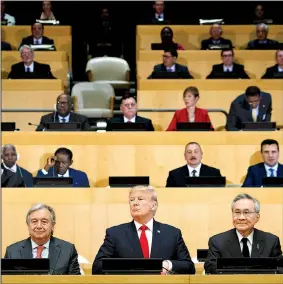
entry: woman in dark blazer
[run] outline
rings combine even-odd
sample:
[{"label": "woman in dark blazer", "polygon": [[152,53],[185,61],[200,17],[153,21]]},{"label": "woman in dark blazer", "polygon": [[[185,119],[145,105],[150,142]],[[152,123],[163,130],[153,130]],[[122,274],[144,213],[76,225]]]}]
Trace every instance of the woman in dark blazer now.
[{"label": "woman in dark blazer", "polygon": [[[195,87],[189,87],[184,90],[183,97],[186,107],[182,109],[176,111],[166,131],[176,131],[177,123],[178,122],[211,122],[207,110],[195,107],[199,99],[199,92],[197,88]],[[212,124],[211,126],[211,130],[214,130]]]}]

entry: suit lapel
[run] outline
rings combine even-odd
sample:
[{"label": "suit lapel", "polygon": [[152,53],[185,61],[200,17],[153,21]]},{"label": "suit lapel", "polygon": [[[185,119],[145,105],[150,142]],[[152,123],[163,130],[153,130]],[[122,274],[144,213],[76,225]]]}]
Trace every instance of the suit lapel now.
[{"label": "suit lapel", "polygon": [[160,227],[160,223],[154,220],[153,223],[152,241],[151,249],[150,258],[157,258],[161,256],[160,250],[162,238],[161,237],[161,232],[162,234]]},{"label": "suit lapel", "polygon": [[236,229],[234,229],[230,231],[230,235],[227,241],[227,248],[231,255],[231,257],[243,257],[240,246],[239,240],[236,233]]},{"label": "suit lapel", "polygon": [[202,121],[201,118],[201,113],[199,109],[199,108],[196,107],[195,110],[195,121]]},{"label": "suit lapel", "polygon": [[56,266],[61,250],[59,246],[56,243],[55,239],[52,237],[51,236],[49,247],[49,256],[50,266],[50,270],[55,272],[56,275]]},{"label": "suit lapel", "polygon": [[254,233],[253,240],[252,250],[251,257],[260,257],[261,253],[262,254],[264,247],[264,240],[262,234],[256,229],[254,229]]},{"label": "suit lapel", "polygon": [[21,257],[24,259],[29,259],[33,258],[31,242],[31,239],[29,238],[25,240],[20,250]]},{"label": "suit lapel", "polygon": [[128,228],[125,231],[127,237],[135,253],[138,258],[143,258],[143,255],[137,231],[133,220],[130,224],[129,222]]},{"label": "suit lapel", "polygon": [[[259,168],[260,172],[258,176],[260,177],[260,179],[262,179],[263,177],[267,177],[267,175],[264,165],[264,163],[261,163]],[[262,183],[262,180],[259,181],[261,182],[259,183]]]},{"label": "suit lapel", "polygon": [[279,163],[278,164],[278,169],[277,176],[279,177],[283,177],[283,165]]},{"label": "suit lapel", "polygon": [[71,112],[70,113],[69,122],[75,122],[75,114]]},{"label": "suit lapel", "polygon": [[[262,121],[263,119],[263,115],[266,114],[266,106],[264,102],[262,100],[259,105],[259,107],[257,121]],[[261,95],[262,97],[262,94]]]}]

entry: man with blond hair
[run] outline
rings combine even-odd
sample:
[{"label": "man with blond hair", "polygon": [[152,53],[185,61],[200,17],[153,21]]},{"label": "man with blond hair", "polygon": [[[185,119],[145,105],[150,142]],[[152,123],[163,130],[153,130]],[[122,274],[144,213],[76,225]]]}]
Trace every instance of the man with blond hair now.
[{"label": "man with blond hair", "polygon": [[163,258],[163,269],[162,274],[170,273],[185,274],[195,274],[195,269],[194,264],[191,260],[189,252],[185,244],[180,230],[172,226],[155,221],[154,217],[158,206],[157,194],[153,187],[149,186],[136,186],[130,190],[129,199],[130,213],[133,219],[132,222],[119,225],[107,229],[104,241],[97,254],[92,267],[92,274],[102,274],[102,258]]}]

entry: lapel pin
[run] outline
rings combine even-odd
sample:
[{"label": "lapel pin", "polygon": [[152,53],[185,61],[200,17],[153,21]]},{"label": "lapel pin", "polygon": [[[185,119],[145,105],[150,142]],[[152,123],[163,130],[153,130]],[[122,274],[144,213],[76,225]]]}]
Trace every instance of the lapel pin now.
[{"label": "lapel pin", "polygon": [[160,233],[160,230],[157,230],[157,233]]}]

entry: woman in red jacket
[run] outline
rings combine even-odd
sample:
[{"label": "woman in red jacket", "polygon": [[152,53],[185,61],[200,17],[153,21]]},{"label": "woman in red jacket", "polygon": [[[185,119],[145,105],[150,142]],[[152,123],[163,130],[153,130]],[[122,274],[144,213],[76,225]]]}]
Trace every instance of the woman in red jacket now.
[{"label": "woman in red jacket", "polygon": [[[195,107],[199,99],[199,92],[197,88],[195,87],[187,87],[183,93],[183,97],[186,108],[181,109],[176,111],[172,120],[166,131],[176,131],[177,122],[211,122],[207,110]],[[212,124],[211,126],[211,130],[214,130]]]}]

